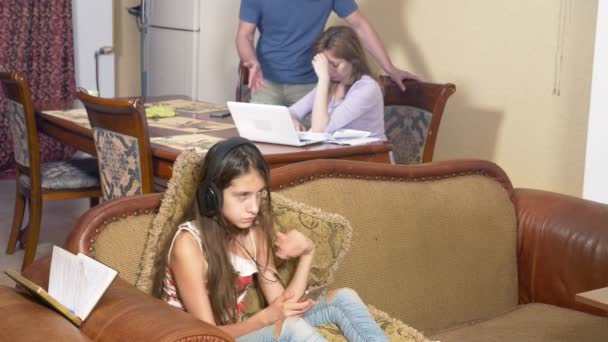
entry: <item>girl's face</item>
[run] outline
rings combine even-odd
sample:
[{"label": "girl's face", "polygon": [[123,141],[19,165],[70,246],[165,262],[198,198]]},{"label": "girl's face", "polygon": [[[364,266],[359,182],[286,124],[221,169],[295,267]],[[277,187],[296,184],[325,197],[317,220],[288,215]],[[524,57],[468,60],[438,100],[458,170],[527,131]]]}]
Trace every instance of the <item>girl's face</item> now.
[{"label": "girl's face", "polygon": [[325,50],[323,53],[328,60],[329,66],[329,75],[331,80],[335,82],[342,83],[346,83],[350,82],[352,71],[352,63],[346,60],[341,58],[337,58],[330,50]]},{"label": "girl's face", "polygon": [[243,229],[250,228],[254,223],[257,217],[263,193],[265,191],[266,185],[261,175],[256,170],[250,170],[249,172],[232,180],[231,184],[223,190],[223,214],[226,219],[237,227]]}]

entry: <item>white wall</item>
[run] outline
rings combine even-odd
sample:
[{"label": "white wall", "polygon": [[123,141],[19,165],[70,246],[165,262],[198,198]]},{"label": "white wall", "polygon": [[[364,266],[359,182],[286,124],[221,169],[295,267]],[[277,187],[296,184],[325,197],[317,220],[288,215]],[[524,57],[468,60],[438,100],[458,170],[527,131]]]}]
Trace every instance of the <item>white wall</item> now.
[{"label": "white wall", "polygon": [[[96,90],[94,52],[103,46],[113,46],[113,0],[72,0],[74,42],[76,83],[77,87],[82,87],[88,90]],[[115,97],[115,69],[114,54],[99,55],[99,89],[101,97]]]},{"label": "white wall", "polygon": [[526,1],[472,0],[449,1],[441,0],[356,0],[362,11],[371,21],[383,40],[395,64],[413,72],[425,80],[442,83],[451,82],[456,84],[456,93],[448,100],[437,138],[434,160],[469,158],[485,159],[495,162],[504,169],[515,187],[525,187],[554,191],[580,197],[583,191],[583,181],[596,26],[598,0],[544,0]]},{"label": "white wall", "polygon": [[599,0],[595,41],[595,47],[590,105],[589,120],[584,178],[583,197],[608,204],[608,182],[606,178],[608,174],[608,135],[606,131],[608,127],[608,8],[608,0]]},{"label": "white wall", "polygon": [[216,0],[214,1],[201,1],[201,38],[199,44],[198,86],[196,99],[216,103],[225,103],[229,100],[234,100],[237,80],[239,58],[237,53],[235,40],[237,27],[240,1],[236,0]]}]

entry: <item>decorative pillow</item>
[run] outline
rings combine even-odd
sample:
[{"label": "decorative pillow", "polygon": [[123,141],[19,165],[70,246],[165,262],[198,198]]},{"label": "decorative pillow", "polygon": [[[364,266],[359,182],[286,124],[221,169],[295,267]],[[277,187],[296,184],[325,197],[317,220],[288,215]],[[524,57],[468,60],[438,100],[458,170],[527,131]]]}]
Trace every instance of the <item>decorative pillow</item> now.
[{"label": "decorative pillow", "polygon": [[[292,229],[296,229],[312,240],[315,245],[315,253],[309,277],[309,285],[316,286],[330,285],[333,280],[334,274],[338,267],[339,262],[345,255],[351,246],[352,227],[347,219],[340,215],[326,212],[303,203],[297,202],[277,193],[272,193],[272,203],[276,221],[275,226],[276,231],[286,232]],[[278,273],[287,284],[290,280],[297,264],[297,260],[288,261],[276,260]]]},{"label": "decorative pillow", "polygon": [[[375,320],[387,336],[389,341],[394,342],[431,342],[420,332],[397,319],[391,317],[386,313],[377,309],[369,304],[368,309]],[[340,329],[335,324],[328,324],[317,327],[317,330],[330,342],[348,342],[342,334]]]},{"label": "decorative pillow", "polygon": [[[277,193],[272,192],[272,204],[275,217],[275,231],[287,232],[292,229],[296,229],[315,242],[315,253],[309,277],[308,284],[314,286],[330,285],[333,280],[335,272],[338,267],[339,262],[345,255],[350,248],[352,232],[352,225],[341,215],[325,212],[319,209],[289,199]],[[275,259],[279,275],[286,284],[290,282],[297,263],[297,259],[288,261]],[[261,297],[258,290],[254,288],[248,292],[247,314],[253,314],[261,308]]]},{"label": "decorative pillow", "polygon": [[187,150],[178,156],[173,166],[172,176],[167,185],[167,189],[163,197],[162,203],[150,229],[142,258],[139,275],[135,284],[137,288],[144,292],[158,297],[161,278],[166,257],[163,253],[168,247],[176,231],[178,225],[183,222],[192,205],[201,176],[203,156]]}]

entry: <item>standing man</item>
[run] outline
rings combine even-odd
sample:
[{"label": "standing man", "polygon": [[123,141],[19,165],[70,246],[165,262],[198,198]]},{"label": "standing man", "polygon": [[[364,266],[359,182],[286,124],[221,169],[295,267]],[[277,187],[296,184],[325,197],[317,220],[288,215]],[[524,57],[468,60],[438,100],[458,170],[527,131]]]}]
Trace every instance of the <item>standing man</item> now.
[{"label": "standing man", "polygon": [[[413,74],[396,68],[392,63],[378,35],[365,17],[359,10],[355,0],[241,0],[239,23],[236,40],[239,56],[244,65],[249,69],[248,85],[252,91],[252,102],[260,103],[290,105],[306,95],[316,84],[316,76],[312,66],[312,47],[317,37],[321,34],[332,11],[344,20],[357,34],[364,46],[386,73],[404,90],[403,79],[417,78]],[[256,52],[254,45],[254,35],[257,28],[260,33]]]}]

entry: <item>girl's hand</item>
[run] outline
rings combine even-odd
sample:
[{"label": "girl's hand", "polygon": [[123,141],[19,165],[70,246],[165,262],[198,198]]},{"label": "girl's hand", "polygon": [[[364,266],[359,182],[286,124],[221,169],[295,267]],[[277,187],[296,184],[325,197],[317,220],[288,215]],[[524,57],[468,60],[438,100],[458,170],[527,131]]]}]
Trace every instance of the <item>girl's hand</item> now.
[{"label": "girl's hand", "polygon": [[296,131],[300,131],[298,132],[304,131],[306,130],[305,126],[299,121],[297,119],[293,118],[292,119],[293,123]]},{"label": "girl's hand", "polygon": [[300,316],[307,312],[314,305],[314,301],[309,299],[302,302],[296,302],[292,301],[293,297],[293,293],[290,291],[286,291],[279,296],[266,308],[267,312],[268,325],[269,325],[292,316]]},{"label": "girl's hand", "polygon": [[276,251],[275,255],[280,258],[285,260],[309,254],[314,251],[314,243],[308,238],[298,231],[294,229],[286,233],[277,232],[275,245],[276,247]]},{"label": "girl's hand", "polygon": [[312,64],[315,72],[317,76],[319,81],[329,81],[329,63],[327,57],[322,53],[318,53],[313,57]]}]

